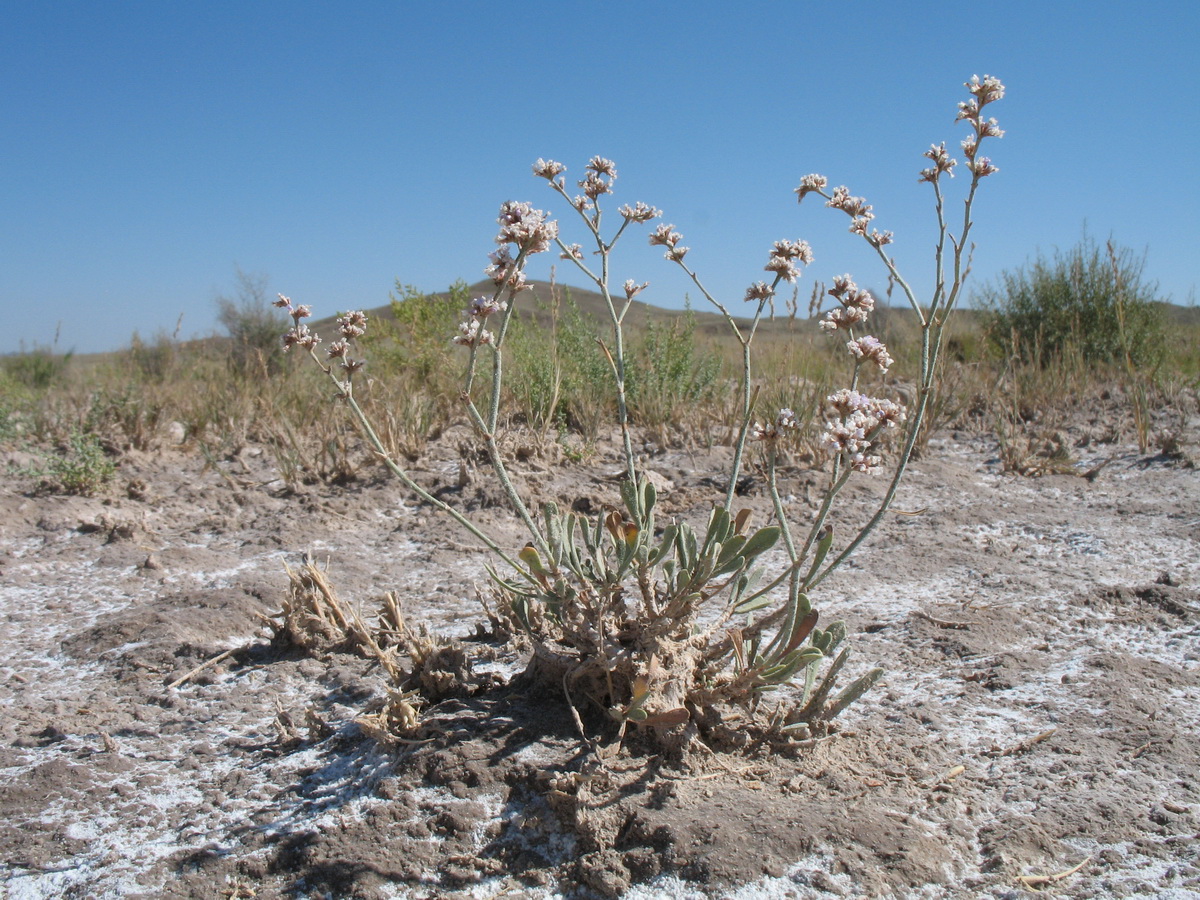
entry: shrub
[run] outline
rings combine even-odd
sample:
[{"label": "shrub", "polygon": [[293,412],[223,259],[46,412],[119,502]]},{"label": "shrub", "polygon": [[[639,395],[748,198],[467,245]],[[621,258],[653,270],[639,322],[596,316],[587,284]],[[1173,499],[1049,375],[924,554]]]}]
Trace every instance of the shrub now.
[{"label": "shrub", "polygon": [[235,369],[241,376],[252,376],[265,371],[275,371],[280,361],[279,331],[283,326],[283,320],[268,300],[266,276],[246,273],[238,267],[236,271],[237,290],[234,297],[217,296],[218,319],[230,338],[230,358]]},{"label": "shrub", "polygon": [[630,373],[629,395],[634,417],[641,424],[662,425],[677,415],[679,409],[711,399],[720,369],[719,361],[712,356],[699,354],[695,334],[695,316],[689,308],[684,315],[666,324],[651,321],[647,323],[643,337],[634,355]]},{"label": "shrub", "polygon": [[72,430],[63,448],[46,457],[44,465],[30,473],[44,479],[51,489],[74,495],[91,496],[100,492],[111,482],[116,470],[116,465],[106,453],[97,435]]},{"label": "shrub", "polygon": [[1056,251],[1051,259],[1039,254],[1031,263],[1000,275],[998,283],[986,285],[980,292],[978,302],[990,312],[989,333],[993,345],[1010,358],[1044,367],[1069,356],[1092,363],[1124,364],[1127,359],[1139,367],[1154,367],[1161,359],[1163,346],[1161,317],[1156,285],[1143,280],[1144,261],[1127,248],[1102,247],[1086,234],[1077,245],[1066,251]]},{"label": "shrub", "polygon": [[49,347],[37,346],[31,350],[3,357],[3,372],[14,382],[32,390],[45,390],[59,381],[69,365],[73,352],[59,354]]},{"label": "shrub", "polygon": [[[923,154],[932,164],[920,173],[933,192],[939,229],[936,289],[926,303],[920,302],[885,250],[893,235],[872,227],[873,207],[844,187],[830,189],[824,176],[807,175],[796,190],[800,200],[813,193],[850,218],[850,232],[872,248],[909,303],[920,327],[920,369],[907,409],[890,398],[864,394],[893,363],[887,347],[863,328],[874,310],[874,298],[847,275],[836,276],[827,294],[835,301],[819,325],[844,348],[845,386],[822,399],[819,442],[832,459],[816,517],[801,526],[790,521],[777,484],[779,455],[803,428],[790,407],[758,413],[752,347],[760,323],[782,283],[795,283],[814,255],[805,240],[776,240],[763,267],[772,280],[752,283],[743,298],[750,315],[737,317],[707,290],[687,260],[689,250],[673,225],[658,225],[648,237],[722,315],[742,359],[735,449],[724,493],[700,530],[685,521],[658,522],[656,489],[642,470],[631,439],[631,359],[624,323],[635,297],[647,286],[630,279],[613,292],[609,275],[612,250],[627,231],[662,214],[644,202],[618,207],[616,229],[601,230],[601,209],[618,176],[614,162],[597,156],[588,161],[575,198],[568,193],[563,164],[538,159],[532,170],[577,213],[590,250],[561,240],[558,223],[529,203],[509,201],[500,207],[498,245],[485,271],[495,286],[493,295],[471,299],[453,341],[467,354],[459,398],[498,483],[530,539],[522,549],[506,548],[458,510],[424,490],[388,451],[356,395],[367,316],[358,310],[338,318],[339,338],[317,353],[318,338],[303,322],[311,310],[279,296],[295,321],[283,345],[309,351],[390,471],[426,503],[453,518],[492,551],[499,565],[488,568],[495,632],[531,652],[527,675],[545,691],[565,694],[584,740],[591,741],[574,699],[587,697],[609,714],[592,731],[608,726],[623,738],[632,724],[658,749],[684,754],[696,740],[739,747],[756,738],[786,740],[819,732],[878,679],[882,670],[872,668],[833,693],[848,659],[845,623],[822,626],[808,596],[851,556],[886,515],[909,463],[933,394],[944,330],[962,292],[975,194],[982,180],[997,170],[978,148],[1003,132],[982,111],[1005,92],[999,81],[987,76],[966,83],[972,97],[958,106],[971,131],[963,146],[970,175],[961,230],[952,234],[945,223],[942,178],[957,165],[941,143]],[[622,509],[586,516],[546,502],[536,516],[516,489],[497,438],[511,341],[521,337],[512,327],[529,257],[554,248],[599,290],[610,324],[599,342],[615,404],[623,460]],[[883,448],[891,442],[889,484],[861,527],[835,536],[837,500],[850,478],[884,469]],[[735,507],[737,485],[751,447],[762,455],[775,521],[754,528],[749,509]],[[648,354],[671,392],[692,383],[693,364],[654,338]],[[415,716],[404,714],[404,729],[416,729]],[[415,669],[409,686],[420,686]]]}]

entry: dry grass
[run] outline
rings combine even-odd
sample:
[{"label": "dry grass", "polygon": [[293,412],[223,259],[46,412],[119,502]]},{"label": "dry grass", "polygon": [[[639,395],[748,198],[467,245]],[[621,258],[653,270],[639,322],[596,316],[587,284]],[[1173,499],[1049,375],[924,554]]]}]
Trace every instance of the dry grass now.
[{"label": "dry grass", "polygon": [[[308,482],[345,482],[370,474],[377,462],[346,417],[330,413],[330,390],[303,366],[281,374],[268,358],[251,365],[230,365],[237,348],[219,339],[182,343],[163,336],[148,344],[135,337],[128,348],[112,354],[72,357],[43,351],[0,359],[0,445],[50,456],[65,453],[74,435],[94,436],[110,457],[175,447],[202,454],[217,466],[250,445],[265,445],[273,455],[282,484],[293,488]],[[941,384],[918,449],[944,427],[996,434],[1006,469],[1028,475],[1064,470],[1074,451],[1056,436],[1063,417],[1087,397],[1102,414],[1084,439],[1094,442],[1137,441],[1149,452],[1184,453],[1192,443],[1200,381],[1200,318],[1193,310],[1169,308],[1162,361],[1154,371],[1127,371],[1118,365],[1091,363],[1071,346],[1045,365],[998,357],[989,350],[984,318],[967,311],[947,341]],[[605,364],[593,339],[601,329],[594,316],[595,294],[539,284],[519,327],[527,348],[510,362],[509,427],[535,432],[534,446],[558,445],[570,457],[593,445],[612,416],[611,401],[599,376]],[[731,387],[739,367],[723,320],[709,313],[680,314],[640,307],[630,317],[643,328],[633,331],[635,372],[631,417],[650,441],[661,446],[728,444],[733,440],[738,420]],[[429,442],[465,416],[456,400],[460,363],[442,332],[400,325],[393,306],[371,313],[394,324],[374,340],[370,376],[357,396],[376,422],[389,454],[416,461]],[[834,385],[841,361],[836,343],[822,338],[807,319],[782,314],[759,327],[756,368],[773,376],[761,382],[758,409],[793,408],[804,422]],[[902,310],[879,315],[878,330],[898,357],[888,379],[871,387],[878,394],[905,400],[917,361],[905,354],[914,324]],[[408,296],[457,317],[466,287],[452,295]],[[814,431],[797,451],[805,462],[822,463]],[[550,348],[565,341],[571,350],[555,357]]]}]

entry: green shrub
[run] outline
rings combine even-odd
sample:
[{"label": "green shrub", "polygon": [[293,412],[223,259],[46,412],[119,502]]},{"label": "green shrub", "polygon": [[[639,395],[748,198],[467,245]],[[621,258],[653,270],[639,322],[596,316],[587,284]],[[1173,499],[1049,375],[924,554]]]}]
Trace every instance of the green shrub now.
[{"label": "green shrub", "polygon": [[681,316],[666,324],[649,322],[630,366],[628,391],[633,417],[643,424],[663,424],[678,416],[680,408],[709,400],[713,395],[720,370],[720,361],[713,355],[699,353],[695,333],[695,314],[689,309]]},{"label": "green shrub", "polygon": [[426,294],[414,286],[403,284],[397,279],[395,291],[389,297],[394,322],[375,322],[371,338],[365,343],[372,351],[372,371],[377,378],[383,373],[401,373],[429,385],[431,389],[456,384],[463,364],[454,351],[449,336],[454,334],[464,309],[470,305],[469,286],[460,279],[451,285],[445,294]]},{"label": "green shrub", "polygon": [[113,478],[116,468],[115,464],[106,453],[99,440],[95,435],[72,430],[64,447],[54,454],[47,457],[45,466],[33,473],[47,480],[53,488],[69,494],[91,496],[103,490]]},{"label": "green shrub", "polygon": [[18,385],[37,390],[43,390],[58,382],[65,371],[73,353],[57,354],[49,347],[35,346],[32,350],[8,356],[3,359],[3,373]]},{"label": "green shrub", "polygon": [[273,307],[268,297],[266,276],[246,273],[239,268],[236,272],[237,288],[235,297],[220,296],[216,298],[218,309],[218,320],[230,337],[229,353],[233,367],[242,376],[257,375],[265,371],[274,372],[282,361],[282,348],[279,337],[287,322],[286,318]]},{"label": "green shrub", "polygon": [[1085,234],[1080,243],[1066,252],[1056,251],[1051,260],[1040,254],[1032,263],[1001,275],[998,283],[985,286],[978,300],[989,313],[989,334],[992,345],[1009,358],[1044,366],[1072,356],[1089,363],[1132,364],[1141,367],[1153,367],[1162,359],[1163,333],[1156,285],[1143,281],[1144,260],[1126,248],[1102,247]]}]

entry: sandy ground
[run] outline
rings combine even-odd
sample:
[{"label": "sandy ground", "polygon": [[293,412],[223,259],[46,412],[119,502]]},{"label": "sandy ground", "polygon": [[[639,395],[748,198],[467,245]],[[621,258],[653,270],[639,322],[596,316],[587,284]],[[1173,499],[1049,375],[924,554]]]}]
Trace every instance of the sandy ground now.
[{"label": "sandy ground", "polygon": [[[309,655],[272,646],[258,614],[278,610],[288,582],[283,567],[313,553],[342,594],[371,613],[384,590],[398,591],[412,620],[464,637],[484,618],[473,595],[486,559],[471,540],[381,478],[291,492],[275,479],[269,452],[252,446],[214,470],[197,455],[169,450],[124,459],[113,494],[95,499],[34,494],[30,480],[9,474],[0,484],[0,892],[8,898],[632,897],[1025,897],[1022,877],[1068,873],[1049,887],[1069,897],[1200,897],[1200,472],[1177,461],[1095,441],[1079,450],[1081,472],[1109,458],[1093,481],[1069,474],[1026,479],[1001,473],[992,435],[945,434],[914,465],[896,507],[919,515],[891,515],[863,552],[812,598],[826,620],[845,618],[852,634],[852,672],[882,664],[886,679],[840,719],[840,732],[789,755],[725,754],[680,770],[629,752],[600,772],[587,760],[559,696],[531,695],[518,679],[508,687],[427,710],[426,743],[386,749],[367,738],[355,721],[387,688],[376,666],[352,654]],[[580,465],[536,453],[518,465],[525,491],[601,507],[617,504],[614,459],[602,453]],[[646,450],[646,464],[663,477],[665,510],[701,523],[726,451]],[[518,547],[522,542],[482,474],[458,490],[458,456],[450,437],[433,447],[415,473]],[[799,518],[817,496],[818,474],[792,469],[783,485]],[[588,780],[587,810],[554,802],[562,777]],[[848,521],[881,485],[864,477],[849,495]],[[236,652],[175,689],[172,680],[227,648]],[[507,679],[520,668],[501,659],[488,664]],[[767,510],[759,488],[743,502]]]}]

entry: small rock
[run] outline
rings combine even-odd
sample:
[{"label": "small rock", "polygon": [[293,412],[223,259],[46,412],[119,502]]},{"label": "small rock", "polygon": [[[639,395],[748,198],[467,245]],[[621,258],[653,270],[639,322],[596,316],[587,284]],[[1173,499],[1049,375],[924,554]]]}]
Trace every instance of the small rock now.
[{"label": "small rock", "polygon": [[675,488],[675,484],[672,480],[658,472],[648,469],[644,471],[645,478],[655,487],[658,494],[667,494]]}]

